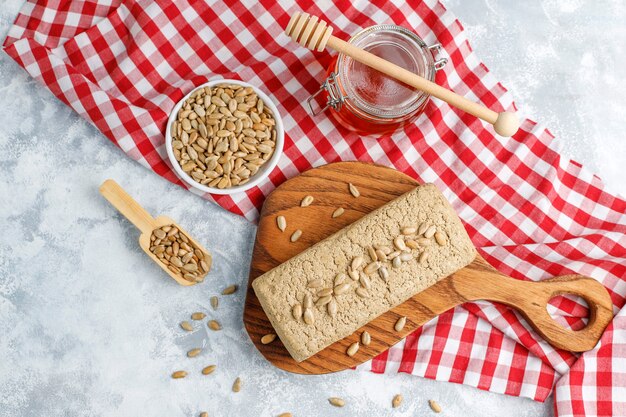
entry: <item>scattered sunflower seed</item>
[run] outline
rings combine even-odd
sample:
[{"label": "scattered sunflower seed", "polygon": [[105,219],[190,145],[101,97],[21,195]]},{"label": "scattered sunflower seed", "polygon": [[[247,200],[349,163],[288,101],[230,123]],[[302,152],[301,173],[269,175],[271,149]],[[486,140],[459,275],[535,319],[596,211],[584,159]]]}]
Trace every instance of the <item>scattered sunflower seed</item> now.
[{"label": "scattered sunflower seed", "polygon": [[369,333],[370,332],[364,331],[361,335],[361,343],[365,346],[369,346],[371,342],[371,337]]},{"label": "scattered sunflower seed", "polygon": [[282,216],[277,216],[276,220],[277,224],[277,226],[281,232],[284,232],[286,229],[287,225],[285,217],[281,215]]},{"label": "scattered sunflower seed", "polygon": [[429,405],[432,410],[436,413],[440,413],[442,410],[439,404],[434,400],[429,400]]},{"label": "scattered sunflower seed", "polygon": [[178,379],[185,378],[187,374],[187,372],[185,371],[176,371],[172,373],[171,377],[174,379]]},{"label": "scattered sunflower seed", "polygon": [[201,353],[202,349],[200,348],[194,348],[196,349],[192,349],[187,352],[187,356],[190,357],[195,357],[199,355]]},{"label": "scattered sunflower seed", "polygon": [[240,392],[242,383],[240,377],[237,377],[234,382],[232,387],[232,391],[236,393]]},{"label": "scattered sunflower seed", "polygon": [[401,316],[396,322],[394,326],[395,331],[399,332],[402,331],[405,326],[407,318],[406,316]]},{"label": "scattered sunflower seed", "polygon": [[345,401],[342,399],[338,397],[332,397],[328,399],[328,400],[330,404],[336,407],[342,407],[345,405]]},{"label": "scattered sunflower seed", "polygon": [[208,323],[208,327],[212,330],[214,331],[218,331],[222,329],[221,325],[218,321],[214,320],[210,320]]},{"label": "scattered sunflower seed", "polygon": [[306,207],[311,205],[314,200],[314,197],[310,195],[306,195],[301,201],[300,206],[302,207]]},{"label": "scattered sunflower seed", "polygon": [[397,394],[393,397],[392,402],[392,407],[394,408],[398,408],[401,404],[403,401],[403,397],[401,394]]},{"label": "scattered sunflower seed", "polygon": [[205,318],[206,316],[207,315],[201,312],[194,312],[191,316],[192,319],[195,320],[201,320]]},{"label": "scattered sunflower seed", "polygon": [[222,291],[222,295],[229,295],[233,294],[238,290],[238,286],[236,285],[231,285],[227,287]]},{"label": "scattered sunflower seed", "polygon": [[208,417],[208,412],[201,412],[199,416],[200,417]]},{"label": "scattered sunflower seed", "polygon": [[295,242],[300,238],[302,234],[302,230],[298,229],[291,235],[290,240],[291,242]]},{"label": "scattered sunflower seed", "polygon": [[201,371],[203,375],[208,375],[214,372],[216,368],[216,365],[209,365],[202,369],[202,371]]},{"label": "scattered sunflower seed", "polygon": [[293,417],[292,413],[286,412],[287,413],[282,413],[276,417]]},{"label": "scattered sunflower seed", "polygon": [[348,348],[346,352],[347,355],[351,357],[352,357],[356,354],[359,349],[360,345],[359,342],[353,342]]},{"label": "scattered sunflower seed", "polygon": [[336,218],[339,217],[343,214],[345,210],[342,207],[338,207],[332,214],[332,218]]},{"label": "scattered sunflower seed", "polygon": [[360,192],[359,192],[358,188],[351,183],[349,183],[349,190],[353,197],[357,198],[360,196]]},{"label": "scattered sunflower seed", "polygon": [[180,323],[180,327],[186,331],[193,331],[193,327],[192,326],[189,322],[185,321],[184,321]]},{"label": "scattered sunflower seed", "polygon": [[210,303],[213,309],[213,310],[217,310],[219,303],[219,298],[216,296],[212,296],[210,299]]},{"label": "scattered sunflower seed", "polygon": [[266,345],[272,342],[276,339],[277,335],[275,334],[265,334],[261,339],[261,343],[265,345]]}]

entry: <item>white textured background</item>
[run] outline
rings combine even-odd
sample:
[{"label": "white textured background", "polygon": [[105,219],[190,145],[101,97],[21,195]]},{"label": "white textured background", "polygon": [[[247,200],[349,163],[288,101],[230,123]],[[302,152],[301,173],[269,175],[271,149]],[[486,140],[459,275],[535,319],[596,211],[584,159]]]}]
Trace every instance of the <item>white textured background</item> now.
[{"label": "white textured background", "polygon": [[[296,415],[431,416],[426,400],[436,398],[444,409],[443,416],[535,416],[552,414],[552,405],[487,393],[472,388],[402,375],[383,376],[350,371],[328,376],[306,377],[287,374],[268,365],[251,345],[241,325],[243,293],[223,299],[217,315],[225,327],[221,334],[183,334],[176,325],[194,311],[206,311],[209,297],[231,283],[245,284],[255,228],[242,219],[172,185],[129,160],[103,136],[34,81],[4,54],[0,56],[0,416],[193,416],[205,409],[212,416],[273,416],[288,410]],[[624,82],[626,25],[626,7],[622,1],[530,0],[522,2],[499,0],[448,0],[444,4],[460,17],[479,56],[509,89],[524,112],[545,125],[561,140],[563,152],[598,172],[612,190],[626,194],[621,170],[625,155],[626,86]],[[138,232],[98,195],[97,186],[106,178],[115,178],[151,212],[170,215],[201,240],[214,254],[214,267],[206,284],[186,290],[167,280],[137,247]],[[20,7],[22,1],[0,0],[0,36],[3,40]],[[204,353],[194,360],[186,359],[183,353],[201,343],[208,345]],[[343,409],[334,409],[325,402],[328,396],[343,396],[349,404]],[[167,375],[181,367],[192,372],[186,380],[172,381]],[[390,401],[395,393],[404,393],[405,405],[391,412]],[[229,387],[238,374],[244,381],[242,393],[232,394]],[[219,367],[209,378],[198,375],[200,369],[211,362]]]}]

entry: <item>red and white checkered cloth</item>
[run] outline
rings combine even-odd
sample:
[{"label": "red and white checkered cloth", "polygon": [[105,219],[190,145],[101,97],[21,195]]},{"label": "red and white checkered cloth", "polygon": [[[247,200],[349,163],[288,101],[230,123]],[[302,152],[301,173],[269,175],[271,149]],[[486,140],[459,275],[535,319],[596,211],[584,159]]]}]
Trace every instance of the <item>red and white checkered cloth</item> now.
[{"label": "red and white checkered cloth", "polygon": [[[437,76],[438,83],[498,111],[515,108],[510,95],[473,53],[459,20],[439,2],[373,0],[278,4],[273,0],[218,1],[162,0],[53,0],[26,2],[5,42],[5,51],[52,92],[98,128],[132,158],[171,181],[181,184],[167,162],[163,133],[170,108],[193,87],[214,78],[240,78],[263,88],[277,103],[286,128],[285,152],[273,174],[260,187],[234,197],[204,196],[254,221],[265,196],[278,184],[311,167],[341,160],[371,161],[396,168],[423,182],[434,182],[449,198],[483,256],[502,272],[520,279],[539,280],[561,274],[576,273],[591,276],[603,283],[610,292],[617,313],[626,301],[626,201],[605,191],[601,181],[578,164],[559,156],[551,133],[528,119],[514,138],[499,138],[479,120],[433,99],[417,122],[398,133],[377,140],[358,136],[336,127],[329,117],[310,118],[303,105],[307,97],[318,89],[332,56],[327,53],[313,53],[293,43],[282,33],[292,11],[303,10],[332,21],[337,35],[345,39],[364,26],[392,22],[412,29],[429,43],[440,42],[451,61]],[[393,348],[360,367],[377,372],[403,372],[543,401],[555,390],[555,410],[559,416],[600,415],[626,415],[626,311],[620,312],[595,349],[580,356],[550,347],[512,309],[486,302],[467,303],[434,319]],[[580,328],[587,309],[575,300],[561,297],[550,306],[564,324]]]}]

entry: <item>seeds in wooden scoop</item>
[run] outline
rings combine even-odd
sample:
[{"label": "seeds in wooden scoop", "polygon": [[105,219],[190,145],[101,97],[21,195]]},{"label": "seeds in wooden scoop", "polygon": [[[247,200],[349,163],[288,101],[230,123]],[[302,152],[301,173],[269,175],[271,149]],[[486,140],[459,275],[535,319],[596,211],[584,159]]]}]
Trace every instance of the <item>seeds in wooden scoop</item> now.
[{"label": "seeds in wooden scoop", "polygon": [[234,382],[232,387],[232,391],[236,393],[240,392],[242,384],[240,377],[237,377]]},{"label": "seeds in wooden scoop", "polygon": [[236,285],[231,285],[227,287],[222,291],[222,295],[229,295],[233,294],[238,290],[238,286]]},{"label": "seeds in wooden scoop", "polygon": [[342,399],[338,397],[332,397],[328,399],[328,400],[330,404],[336,407],[342,407],[345,405],[345,401]]},{"label": "seeds in wooden scoop", "polygon": [[199,355],[201,353],[202,349],[200,348],[196,348],[192,349],[187,352],[187,356],[190,357],[195,357]]},{"label": "seeds in wooden scoop", "polygon": [[440,413],[442,410],[439,404],[434,400],[429,400],[429,405],[432,410],[436,413]]},{"label": "seeds in wooden scoop", "polygon": [[290,240],[291,242],[295,242],[300,238],[302,234],[302,230],[298,229],[291,235]]},{"label": "seeds in wooden scoop", "polygon": [[226,84],[219,84],[212,87],[198,88],[186,99],[169,129],[172,137],[171,145],[175,158],[182,169],[195,181],[201,184],[222,189],[244,184],[249,181],[272,156],[276,147],[276,123],[273,113],[251,87]]},{"label": "seeds in wooden scoop", "polygon": [[403,401],[403,397],[401,394],[397,394],[393,397],[392,402],[392,407],[394,408],[398,408],[401,404]]},{"label": "seeds in wooden scoop", "polygon": [[277,216],[276,220],[277,224],[277,226],[281,232],[284,232],[286,230],[287,224],[285,217],[281,215],[282,216]]},{"label": "seeds in wooden scoop", "polygon": [[341,216],[345,211],[342,207],[338,207],[332,214],[332,218],[336,218]]},{"label": "seeds in wooden scoop", "polygon": [[219,300],[217,296],[212,296],[210,299],[210,303],[213,309],[213,310],[217,310],[219,304]]},{"label": "seeds in wooden scoop", "polygon": [[210,262],[207,254],[198,247],[174,225],[167,225],[153,230],[150,239],[150,245],[149,249],[152,254],[171,271],[176,275],[189,282],[202,282],[209,271],[210,267]]},{"label": "seeds in wooden scoop", "polygon": [[187,372],[185,371],[176,371],[172,373],[171,377],[174,379],[178,379],[185,378],[187,374]]},{"label": "seeds in wooden scoop", "polygon": [[202,369],[202,374],[204,375],[208,375],[214,372],[216,368],[216,365],[209,365]]},{"label": "seeds in wooden scoop", "polygon": [[218,331],[222,329],[222,327],[220,323],[218,321],[214,320],[210,320],[208,323],[208,327],[212,330],[214,331]]},{"label": "seeds in wooden scoop", "polygon": [[206,316],[207,315],[201,312],[194,312],[191,316],[192,319],[195,320],[201,320],[205,318]]},{"label": "seeds in wooden scoop", "polygon": [[265,334],[261,339],[261,343],[265,345],[266,345],[272,342],[276,339],[277,335],[275,334]]},{"label": "seeds in wooden scoop", "polygon": [[180,323],[180,327],[186,331],[193,331],[193,327],[192,326],[189,322],[185,321],[184,321]]},{"label": "seeds in wooden scoop", "polygon": [[359,342],[353,342],[348,348],[346,352],[347,355],[351,357],[352,357],[356,354],[359,349],[360,345]]},{"label": "seeds in wooden scoop", "polygon": [[407,318],[405,317],[407,316],[401,316],[396,322],[394,326],[395,331],[399,332],[402,331],[405,326]]},{"label": "seeds in wooden scoop", "polygon": [[314,200],[314,197],[310,195],[306,195],[302,200],[300,204],[301,207],[306,207],[311,205]]},{"label": "seeds in wooden scoop", "polygon": [[349,190],[353,197],[358,198],[360,195],[360,193],[357,187],[351,183],[349,183]]},{"label": "seeds in wooden scoop", "polygon": [[361,343],[365,346],[366,346],[370,345],[371,341],[371,337],[369,333],[370,332],[364,331],[361,335]]}]

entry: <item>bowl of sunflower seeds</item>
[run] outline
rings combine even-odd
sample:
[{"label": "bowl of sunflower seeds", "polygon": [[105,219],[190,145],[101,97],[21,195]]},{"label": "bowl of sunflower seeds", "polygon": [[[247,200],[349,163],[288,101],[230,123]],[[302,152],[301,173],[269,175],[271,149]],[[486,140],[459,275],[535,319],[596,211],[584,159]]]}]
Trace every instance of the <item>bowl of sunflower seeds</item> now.
[{"label": "bowl of sunflower seeds", "polygon": [[268,176],[275,167],[282,152],[284,141],[284,131],[282,121],[275,105],[266,94],[250,84],[236,80],[223,79],[211,81],[197,87],[179,101],[170,114],[166,132],[166,148],[170,161],[178,176],[186,183],[197,190],[214,194],[233,194],[247,190],[257,185]]}]

